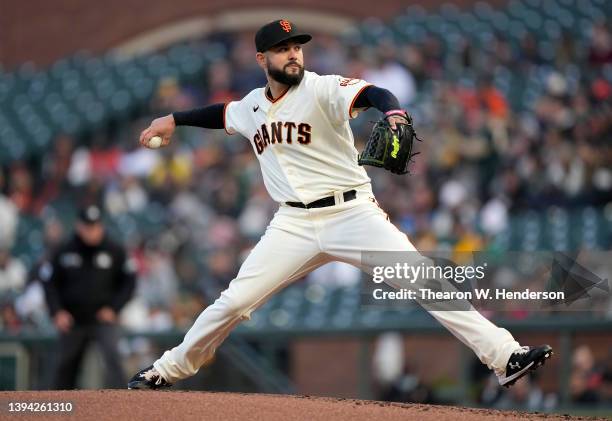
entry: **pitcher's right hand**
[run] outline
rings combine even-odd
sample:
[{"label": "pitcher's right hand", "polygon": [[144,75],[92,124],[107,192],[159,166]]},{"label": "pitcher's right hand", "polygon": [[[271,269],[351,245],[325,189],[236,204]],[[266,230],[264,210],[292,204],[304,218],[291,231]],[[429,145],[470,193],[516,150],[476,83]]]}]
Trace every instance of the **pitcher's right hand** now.
[{"label": "pitcher's right hand", "polygon": [[148,128],[142,131],[139,141],[142,146],[147,147],[150,139],[155,136],[160,136],[162,139],[162,147],[166,146],[170,143],[170,139],[175,130],[176,126],[173,115],[171,114],[153,120]]}]

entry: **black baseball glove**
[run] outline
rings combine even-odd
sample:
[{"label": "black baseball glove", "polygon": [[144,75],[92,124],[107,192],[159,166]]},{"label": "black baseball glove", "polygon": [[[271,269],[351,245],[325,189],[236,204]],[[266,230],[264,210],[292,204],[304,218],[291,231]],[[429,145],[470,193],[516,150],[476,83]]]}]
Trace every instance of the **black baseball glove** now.
[{"label": "black baseball glove", "polygon": [[412,158],[420,152],[413,153],[413,149],[415,140],[422,141],[417,136],[412,124],[412,119],[407,113],[405,117],[406,123],[396,123],[396,130],[392,130],[390,125],[386,117],[376,122],[363,151],[360,155],[358,161],[359,165],[369,165],[384,168],[396,174],[405,174],[409,172],[408,166]]}]

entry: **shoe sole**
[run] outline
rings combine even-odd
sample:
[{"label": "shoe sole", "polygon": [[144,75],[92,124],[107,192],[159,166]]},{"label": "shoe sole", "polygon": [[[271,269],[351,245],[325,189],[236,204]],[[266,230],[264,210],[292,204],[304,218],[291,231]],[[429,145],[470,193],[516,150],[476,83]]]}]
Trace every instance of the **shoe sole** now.
[{"label": "shoe sole", "polygon": [[164,389],[169,388],[173,385],[169,385],[157,387],[151,387],[141,382],[129,382],[128,385],[127,389],[130,390],[160,390]]},{"label": "shoe sole", "polygon": [[508,388],[515,384],[519,379],[523,377],[531,371],[533,371],[540,367],[544,365],[547,360],[551,358],[554,353],[551,346],[547,346],[543,353],[542,357],[537,360],[533,361],[527,366],[518,372],[514,374],[507,379],[501,385]]},{"label": "shoe sole", "polygon": [[153,390],[152,388],[135,383],[128,383],[128,389],[131,390],[143,390],[148,389]]}]

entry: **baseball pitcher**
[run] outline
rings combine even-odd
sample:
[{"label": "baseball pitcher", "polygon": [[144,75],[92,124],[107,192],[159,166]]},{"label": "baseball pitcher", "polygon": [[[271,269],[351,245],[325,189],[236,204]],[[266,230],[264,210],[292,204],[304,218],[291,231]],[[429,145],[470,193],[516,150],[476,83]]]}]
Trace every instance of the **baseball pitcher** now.
[{"label": "baseball pitcher", "polygon": [[[228,135],[241,135],[249,141],[260,164],[266,189],[279,207],[263,236],[247,257],[235,278],[217,300],[202,312],[179,345],[167,351],[152,365],[137,373],[128,384],[129,389],[156,389],[169,386],[198,372],[233,329],[273,295],[318,267],[332,261],[348,262],[371,274],[371,269],[360,259],[363,251],[387,252],[416,251],[409,239],[391,223],[376,202],[368,175],[361,164],[376,165],[398,174],[406,173],[416,135],[411,118],[392,93],[361,80],[306,71],[302,46],[313,38],[286,20],[277,20],[261,27],[255,36],[256,60],[267,76],[267,86],[252,91],[240,100],[171,114],[154,120],[141,134],[140,142],[145,148],[153,137],[162,137],[162,147],[168,144],[176,126],[194,126],[212,129],[224,129]],[[552,356],[552,348],[547,345],[536,347],[521,346],[507,330],[497,327],[473,308],[459,311],[435,310],[427,308],[431,315],[460,340],[473,350],[480,360],[496,373],[501,385],[509,386]],[[362,154],[357,152],[349,123],[360,111],[372,106],[383,114]]]}]

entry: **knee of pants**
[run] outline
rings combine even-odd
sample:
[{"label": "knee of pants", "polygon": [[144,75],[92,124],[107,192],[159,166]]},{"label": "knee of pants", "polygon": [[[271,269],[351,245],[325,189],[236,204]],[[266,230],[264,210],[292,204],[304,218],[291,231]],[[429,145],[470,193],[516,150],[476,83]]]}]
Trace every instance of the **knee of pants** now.
[{"label": "knee of pants", "polygon": [[229,293],[226,289],[221,295],[218,301],[223,306],[224,310],[228,315],[241,318],[242,319],[249,319],[254,306],[256,303],[247,296],[239,296]]}]

